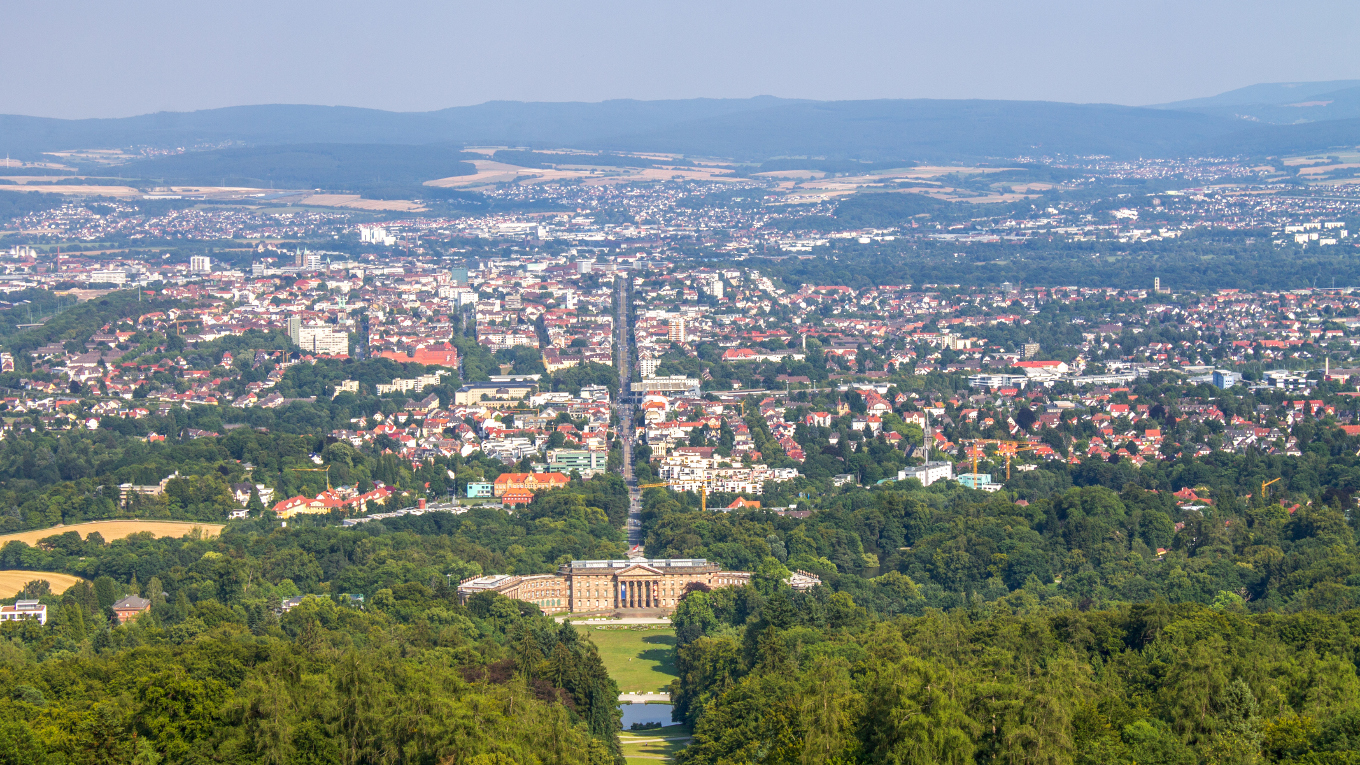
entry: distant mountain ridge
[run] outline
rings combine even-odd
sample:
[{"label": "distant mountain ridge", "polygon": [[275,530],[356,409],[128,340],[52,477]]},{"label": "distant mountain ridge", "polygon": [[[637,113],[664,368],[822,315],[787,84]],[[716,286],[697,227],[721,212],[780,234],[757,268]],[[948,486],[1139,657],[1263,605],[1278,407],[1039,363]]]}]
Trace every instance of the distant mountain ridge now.
[{"label": "distant mountain ridge", "polygon": [[[421,113],[404,113],[361,108],[296,105],[242,106],[183,113],[159,113],[119,119],[64,120],[10,115],[0,116],[0,150],[17,158],[36,159],[44,152],[81,148],[194,147],[227,143],[249,147],[336,144],[431,146],[454,150],[480,145],[685,154],[757,163],[780,157],[812,157],[830,160],[893,161],[947,161],[1064,155],[1101,155],[1123,158],[1313,151],[1360,141],[1360,81],[1345,80],[1320,83],[1281,83],[1252,86],[1212,97],[1150,107],[1027,101],[913,99],[909,100],[813,101],[762,96],[753,98],[543,103],[501,101]],[[253,169],[238,174],[253,177],[267,170],[256,155]],[[245,158],[246,152],[224,155]]]},{"label": "distant mountain ridge", "polygon": [[1342,80],[1325,82],[1260,84],[1228,92],[1211,97],[1167,104],[1156,107],[1169,110],[1186,111],[1230,118],[1251,122],[1285,125],[1360,118],[1360,80]]},{"label": "distant mountain ridge", "polygon": [[1332,81],[1275,83],[1256,84],[1207,97],[1156,105],[1152,108],[1176,109],[1184,110],[1266,104],[1282,104],[1312,100],[1324,94],[1360,86],[1360,80],[1336,80]]}]

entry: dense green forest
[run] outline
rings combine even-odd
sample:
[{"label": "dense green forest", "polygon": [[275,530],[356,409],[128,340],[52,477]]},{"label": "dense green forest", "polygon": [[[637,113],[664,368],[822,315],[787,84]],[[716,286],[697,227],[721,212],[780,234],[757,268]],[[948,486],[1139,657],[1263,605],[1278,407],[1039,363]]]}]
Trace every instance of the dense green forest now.
[{"label": "dense green forest", "polygon": [[958,486],[921,489],[914,479],[905,483],[848,492],[812,504],[821,510],[803,520],[762,511],[701,514],[694,499],[655,491],[647,493],[643,517],[645,545],[658,556],[707,557],[733,569],[752,570],[767,558],[820,575],[834,589],[850,593],[861,604],[880,614],[921,613],[927,608],[959,609],[973,602],[1030,600],[1068,609],[1165,600],[1172,603],[1232,603],[1252,612],[1360,608],[1360,560],[1355,541],[1356,518],[1337,500],[1300,505],[1291,512],[1279,504],[1241,503],[1224,491],[1213,506],[1178,501],[1169,490],[1147,491],[1132,482],[1119,492],[1097,485],[1066,489],[1026,504],[1015,504],[1003,494],[990,495]]},{"label": "dense green forest", "polygon": [[445,147],[374,144],[323,144],[319,143],[209,150],[140,160],[116,167],[121,178],[141,178],[167,183],[313,189],[358,192],[371,188],[415,188],[427,180],[475,173],[475,167],[465,160],[476,156]]},{"label": "dense green forest", "polygon": [[845,593],[793,593],[781,580],[784,568],[772,560],[761,566],[750,588],[688,593],[676,614],[679,677],[670,687],[679,713],[694,726],[695,740],[679,757],[684,765],[737,762],[975,763],[1183,764],[1210,763],[1352,763],[1360,761],[1360,680],[1356,674],[1360,612],[1245,615],[1233,604],[1148,604],[1084,611],[1018,599],[886,620],[872,618]]},{"label": "dense green forest", "polygon": [[[0,311],[0,336],[6,336],[5,349],[17,355],[53,343],[70,345],[71,350],[85,352],[85,342],[106,323],[127,320],[134,321],[142,315],[181,307],[180,301],[162,298],[140,299],[136,290],[122,290],[79,304],[74,297],[62,298],[47,290],[32,289],[9,294],[12,305]],[[46,318],[41,327],[18,328],[22,324],[30,324]]]},{"label": "dense green forest", "polygon": [[[57,533],[33,547],[13,541],[0,548],[0,568],[73,573],[84,579],[58,597],[43,582],[31,583],[25,593],[47,602],[52,619],[45,628],[33,622],[6,622],[0,633],[0,763],[233,762],[616,763],[617,691],[585,634],[542,616],[537,607],[487,592],[460,606],[455,589],[459,579],[487,572],[539,572],[569,558],[618,557],[624,550],[619,524],[628,504],[621,480],[601,477],[547,494],[525,513],[475,509],[458,516],[442,513],[374,521],[350,530],[324,524],[326,519],[297,519],[289,529],[267,521],[234,524],[218,538],[154,539],[145,533],[107,543],[97,534]],[[151,613],[118,627],[108,606],[127,593],[150,599]],[[280,614],[281,598],[316,595]]]},{"label": "dense green forest", "polygon": [[65,196],[54,194],[23,192],[0,193],[0,222],[7,222],[22,217],[31,213],[58,207],[66,201]]},{"label": "dense green forest", "polygon": [[[588,640],[569,625],[557,626],[529,605],[487,593],[461,607],[453,587],[480,546],[470,536],[421,534],[373,523],[358,532],[313,528],[288,530],[236,527],[218,539],[154,540],[143,534],[114,542],[55,539],[44,565],[72,562],[90,578],[57,598],[34,588],[55,615],[46,629],[30,622],[0,625],[0,763],[193,762],[616,762],[617,690]],[[124,626],[111,626],[109,605],[129,592],[152,600],[151,612]],[[562,514],[545,513],[540,520],[571,525],[588,523],[564,502]],[[280,615],[279,600],[302,591],[320,594]],[[338,594],[345,590],[370,593],[360,606]],[[488,540],[506,531],[480,529]]]},{"label": "dense green forest", "polygon": [[[1179,291],[1233,288],[1248,290],[1308,288],[1314,286],[1348,286],[1360,283],[1360,265],[1341,248],[1316,248],[1302,251],[1272,245],[1268,231],[1247,232],[1206,230],[1190,232],[1170,242],[1123,243],[1107,241],[1070,242],[1039,240],[1021,243],[885,242],[864,245],[835,239],[821,258],[779,258],[759,266],[794,291],[803,285],[844,285],[858,290],[881,285],[954,284],[996,286],[1008,281],[1014,284],[1055,284],[1054,274],[1062,274],[1062,285],[1123,289],[1151,289],[1154,278],[1160,277],[1163,287]],[[867,209],[856,213],[866,226],[902,225],[902,218],[882,217]],[[841,222],[827,218],[823,230],[838,230]],[[919,213],[929,213],[929,206],[923,202]]]}]

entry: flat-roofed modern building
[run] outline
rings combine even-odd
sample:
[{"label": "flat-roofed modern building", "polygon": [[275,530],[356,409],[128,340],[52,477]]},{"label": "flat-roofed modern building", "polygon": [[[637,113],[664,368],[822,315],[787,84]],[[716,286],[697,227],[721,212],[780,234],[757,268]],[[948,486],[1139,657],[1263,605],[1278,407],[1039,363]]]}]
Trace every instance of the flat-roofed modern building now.
[{"label": "flat-roofed modern building", "polygon": [[15,604],[0,606],[0,622],[10,621],[35,620],[40,624],[45,625],[47,618],[47,606],[36,600],[17,600]]},{"label": "flat-roofed modern building", "polygon": [[473,383],[462,386],[455,394],[455,406],[475,405],[485,400],[504,402],[521,400],[534,389],[535,385],[515,382],[506,383],[494,382],[485,383]]},{"label": "flat-roofed modern building", "polygon": [[937,461],[935,462],[927,462],[922,465],[909,467],[899,471],[897,480],[901,481],[910,478],[916,478],[925,486],[929,486],[936,481],[953,479],[953,464],[946,461]]},{"label": "flat-roofed modern building", "polygon": [[656,393],[698,395],[701,388],[701,381],[696,378],[692,378],[682,375],[675,376],[647,377],[631,383],[631,390],[636,394]]}]

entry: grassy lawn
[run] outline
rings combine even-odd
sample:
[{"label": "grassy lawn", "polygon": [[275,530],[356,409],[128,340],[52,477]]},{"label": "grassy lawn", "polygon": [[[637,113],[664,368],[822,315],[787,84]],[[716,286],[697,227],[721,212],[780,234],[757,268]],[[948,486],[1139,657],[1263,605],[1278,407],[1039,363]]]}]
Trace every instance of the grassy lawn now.
[{"label": "grassy lawn", "polygon": [[670,628],[646,629],[597,629],[589,629],[590,638],[598,648],[602,661],[622,692],[662,692],[676,675],[672,653],[675,642],[674,630]]},{"label": "grassy lawn", "polygon": [[670,761],[689,742],[691,733],[685,725],[676,724],[647,731],[622,731],[619,735],[622,751],[629,765],[654,765],[659,761]]}]

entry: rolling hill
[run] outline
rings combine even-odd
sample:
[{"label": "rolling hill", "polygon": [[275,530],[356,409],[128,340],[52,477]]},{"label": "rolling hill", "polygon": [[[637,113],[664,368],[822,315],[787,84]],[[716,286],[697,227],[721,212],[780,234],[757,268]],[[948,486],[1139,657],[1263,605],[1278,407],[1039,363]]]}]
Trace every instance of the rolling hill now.
[{"label": "rolling hill", "polygon": [[174,185],[242,186],[268,188],[312,188],[359,193],[374,189],[416,187],[428,179],[472,174],[476,171],[463,152],[443,146],[378,144],[286,144],[288,145],[224,149],[186,153],[133,162],[118,166],[118,172],[125,177],[137,177]]},{"label": "rolling hill", "polygon": [[[574,149],[595,152],[615,163],[614,152],[656,152],[724,158],[757,164],[782,157],[834,162],[931,162],[1062,155],[1100,155],[1121,158],[1293,153],[1360,144],[1360,81],[1261,84],[1207,98],[1149,107],[1026,101],[930,100],[813,101],[772,98],[546,103],[494,102],[422,113],[401,113],[359,108],[294,105],[243,106],[186,113],[160,113],[120,119],[67,120],[0,115],[0,150],[31,160],[51,151],[94,148],[235,146],[139,161],[117,167],[117,175],[183,183],[322,188],[340,190],[408,188],[428,179],[472,173],[462,149],[471,145]],[[522,150],[503,154],[505,159],[539,165],[542,158]]]},{"label": "rolling hill", "polygon": [[1174,154],[1240,128],[1232,118],[1170,110],[1095,104],[1005,101],[896,100],[812,102],[763,97],[736,100],[610,101],[599,103],[492,103],[419,114],[335,107],[257,106],[107,120],[56,120],[26,117],[0,117],[1,148],[18,156],[72,148],[116,148],[134,145],[189,146],[233,141],[253,146],[320,143],[490,145],[578,148],[599,151],[660,151],[758,161],[784,155],[871,160],[933,160],[1040,153],[1099,154],[1127,157]]},{"label": "rolling hill", "polygon": [[[1159,108],[1280,125],[1284,125],[1360,118],[1360,79],[1328,82],[1261,84],[1206,98],[1167,104]],[[1272,131],[1264,131],[1262,135],[1270,135]]]}]

